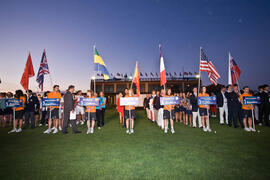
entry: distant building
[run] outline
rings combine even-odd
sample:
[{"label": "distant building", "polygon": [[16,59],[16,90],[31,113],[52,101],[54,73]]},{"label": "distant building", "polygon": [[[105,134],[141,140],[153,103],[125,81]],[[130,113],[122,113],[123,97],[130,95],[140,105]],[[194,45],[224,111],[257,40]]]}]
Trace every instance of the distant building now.
[{"label": "distant building", "polygon": [[[92,80],[91,83],[91,89],[96,91],[97,93],[101,91],[103,91],[108,100],[107,99],[108,104],[116,104],[116,95],[120,92],[124,92],[125,87],[126,88],[130,88],[131,84],[131,80],[129,78],[126,78],[122,79],[114,79],[106,80],[100,79]],[[186,77],[182,78],[176,77],[178,78],[171,77],[173,78],[167,78],[167,82],[166,87],[171,88],[173,93],[175,92],[179,93],[180,92],[184,92],[191,91],[193,87],[197,87],[198,85],[198,79],[194,77]],[[152,90],[159,90],[161,89],[160,84],[160,79],[158,78],[140,78],[140,88],[141,94],[147,94],[151,93]],[[137,87],[133,86],[134,93],[136,93],[136,88]]]}]

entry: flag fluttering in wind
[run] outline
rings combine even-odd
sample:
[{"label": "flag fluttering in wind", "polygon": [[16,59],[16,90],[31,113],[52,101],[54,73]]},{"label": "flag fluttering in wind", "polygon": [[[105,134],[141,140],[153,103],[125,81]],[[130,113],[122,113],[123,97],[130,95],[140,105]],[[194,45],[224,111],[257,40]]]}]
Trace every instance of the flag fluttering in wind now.
[{"label": "flag fluttering in wind", "polygon": [[140,84],[139,75],[138,62],[136,62],[136,65],[134,74],[132,82],[136,85],[136,93],[138,97],[140,94]]},{"label": "flag fluttering in wind", "polygon": [[49,74],[50,73],[49,70],[47,59],[45,51],[45,49],[44,49],[41,60],[40,66],[38,71],[37,78],[36,80],[39,85],[40,90],[43,91],[44,76],[45,74]]},{"label": "flag fluttering in wind", "polygon": [[31,57],[30,53],[29,53],[25,67],[24,72],[21,79],[21,82],[20,82],[22,86],[25,90],[28,90],[29,80],[29,78],[35,76],[34,70]]},{"label": "flag fluttering in wind", "polygon": [[110,79],[110,75],[108,71],[104,62],[98,52],[95,46],[94,47],[94,69],[96,72],[100,72],[103,76],[105,80],[106,80]]},{"label": "flag fluttering in wind", "polygon": [[217,85],[217,81],[220,77],[219,73],[217,71],[212,63],[212,61],[208,59],[202,48],[201,49],[200,66],[200,71],[207,72],[208,72],[208,77],[211,83],[214,83],[212,84]]},{"label": "flag fluttering in wind", "polygon": [[161,86],[165,85],[167,81],[166,78],[166,74],[164,62],[163,55],[162,57],[161,45],[159,45],[160,53],[160,84]]},{"label": "flag fluttering in wind", "polygon": [[240,76],[241,72],[241,71],[234,60],[230,53],[229,51],[229,60],[228,75],[228,84],[234,85],[232,84],[238,84],[238,80]]}]

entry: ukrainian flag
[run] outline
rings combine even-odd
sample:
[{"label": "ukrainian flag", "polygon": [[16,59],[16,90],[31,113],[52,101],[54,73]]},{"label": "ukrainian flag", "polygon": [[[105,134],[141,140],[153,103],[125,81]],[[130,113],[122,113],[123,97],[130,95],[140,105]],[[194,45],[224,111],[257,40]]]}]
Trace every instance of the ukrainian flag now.
[{"label": "ukrainian flag", "polygon": [[101,73],[103,76],[105,80],[106,80],[110,79],[110,75],[106,67],[106,66],[98,52],[95,46],[94,47],[94,70]]}]

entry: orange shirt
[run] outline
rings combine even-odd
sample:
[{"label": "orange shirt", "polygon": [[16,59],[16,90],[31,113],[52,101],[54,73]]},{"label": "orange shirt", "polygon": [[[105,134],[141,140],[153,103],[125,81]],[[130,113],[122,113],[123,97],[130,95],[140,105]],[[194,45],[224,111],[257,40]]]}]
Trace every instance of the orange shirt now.
[{"label": "orange shirt", "polygon": [[243,97],[251,96],[253,95],[249,94],[244,93],[239,96],[241,97],[239,97],[242,104],[242,109],[247,110],[252,110],[252,105],[250,104],[248,105],[244,105],[243,102]]},{"label": "orange shirt", "polygon": [[[164,110],[173,110],[175,105],[164,105]],[[174,97],[171,95],[172,96],[165,95],[165,96],[162,97]]]},{"label": "orange shirt", "polygon": [[23,100],[23,106],[21,107],[16,107],[15,110],[16,111],[24,110],[24,107],[26,100],[25,96],[20,96],[19,100],[20,99]]},{"label": "orange shirt", "polygon": [[[86,108],[85,112],[96,113],[96,106],[86,106]],[[92,98],[97,98],[94,96],[92,96]]]},{"label": "orange shirt", "polygon": [[[47,98],[57,98],[61,99],[61,94],[58,92],[50,92],[47,96]],[[52,109],[57,108],[59,108],[59,106],[51,106],[50,108]]]},{"label": "orange shirt", "polygon": [[[125,106],[125,110],[135,110],[135,106],[129,105],[131,106]],[[124,97],[133,97],[135,96],[131,96],[127,95]]]},{"label": "orange shirt", "polygon": [[[209,94],[208,93],[204,93],[203,95],[203,93],[199,93],[198,96],[199,97],[207,97],[205,96],[209,97]],[[209,106],[207,105],[199,105],[199,108],[207,108]]]}]

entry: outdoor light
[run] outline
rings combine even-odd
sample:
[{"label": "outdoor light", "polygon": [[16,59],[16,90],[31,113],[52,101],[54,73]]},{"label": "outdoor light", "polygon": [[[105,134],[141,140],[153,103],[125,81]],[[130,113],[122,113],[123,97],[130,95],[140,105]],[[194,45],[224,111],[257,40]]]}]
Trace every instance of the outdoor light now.
[{"label": "outdoor light", "polygon": [[200,76],[198,73],[195,77],[198,79]]},{"label": "outdoor light", "polygon": [[90,77],[94,80],[95,80],[95,76]]},{"label": "outdoor light", "polygon": [[130,76],[129,78],[131,81],[132,77],[132,76]]}]

